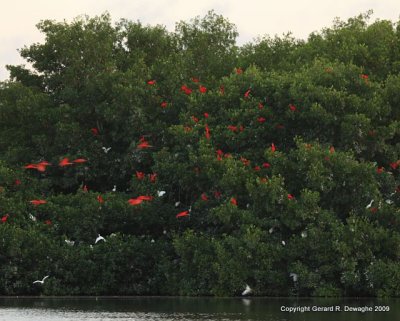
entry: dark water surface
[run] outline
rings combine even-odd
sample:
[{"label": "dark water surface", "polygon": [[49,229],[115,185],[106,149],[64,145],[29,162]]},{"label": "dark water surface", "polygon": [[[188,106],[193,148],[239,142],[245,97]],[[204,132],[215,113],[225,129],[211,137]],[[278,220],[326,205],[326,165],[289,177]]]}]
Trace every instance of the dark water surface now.
[{"label": "dark water surface", "polygon": [[[400,299],[335,299],[283,298],[193,298],[163,297],[121,297],[115,298],[95,297],[75,297],[73,298],[0,298],[0,321],[92,321],[96,320],[107,321],[123,321],[127,320],[144,321],[158,320],[169,321],[183,320],[188,321],[223,320],[242,320],[253,321],[257,320],[270,321],[283,321],[287,320],[306,321],[400,321]],[[369,307],[373,312],[343,311],[355,307],[362,308]],[[304,312],[285,312],[281,310],[309,310]],[[325,309],[329,311],[314,311],[316,309]],[[341,311],[333,312],[328,309],[336,309]]]}]

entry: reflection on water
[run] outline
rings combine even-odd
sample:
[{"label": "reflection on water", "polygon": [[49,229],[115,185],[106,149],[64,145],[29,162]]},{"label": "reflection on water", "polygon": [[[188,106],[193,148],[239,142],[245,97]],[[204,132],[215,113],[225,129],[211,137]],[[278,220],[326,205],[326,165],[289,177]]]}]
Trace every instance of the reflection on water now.
[{"label": "reflection on water", "polygon": [[[107,298],[0,298],[0,321],[88,321],[92,320],[111,321],[123,321],[127,320],[144,321],[156,320],[169,321],[175,321],[179,320],[192,321],[220,320],[233,321],[245,320],[250,321],[375,321],[396,321],[400,319],[400,299],[381,300],[375,299],[323,299],[269,298],[201,298],[151,297]],[[344,312],[345,306],[358,307],[365,307],[386,306],[391,310],[387,312]],[[338,306],[341,312],[299,312],[293,313],[281,311],[285,309],[307,307],[311,310],[315,307],[330,309],[328,308]]]}]

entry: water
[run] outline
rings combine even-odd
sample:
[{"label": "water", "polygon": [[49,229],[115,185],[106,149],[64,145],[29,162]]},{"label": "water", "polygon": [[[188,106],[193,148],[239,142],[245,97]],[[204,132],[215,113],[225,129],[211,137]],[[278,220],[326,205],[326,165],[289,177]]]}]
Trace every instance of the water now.
[{"label": "water", "polygon": [[[400,320],[400,299],[311,299],[273,298],[192,298],[158,297],[101,298],[85,297],[76,297],[74,298],[0,298],[0,321],[129,321],[162,321],[208,321],[212,320],[227,321],[237,321],[241,320],[252,321],[260,320],[265,321],[287,321],[291,320],[300,321],[395,321]],[[284,312],[280,310],[302,308],[312,310],[318,308],[334,309],[337,305],[341,312],[289,312]],[[344,312],[345,306],[352,307],[372,307],[372,309],[389,310],[378,312]]]}]

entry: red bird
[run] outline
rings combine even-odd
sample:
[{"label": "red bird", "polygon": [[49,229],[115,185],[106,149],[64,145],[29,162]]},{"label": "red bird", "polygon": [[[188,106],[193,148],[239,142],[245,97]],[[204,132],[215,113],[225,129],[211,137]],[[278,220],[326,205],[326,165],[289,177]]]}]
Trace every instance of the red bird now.
[{"label": "red bird", "polygon": [[377,169],[377,173],[380,174],[384,172],[384,167],[378,167]]},{"label": "red bird", "polygon": [[69,159],[67,158],[62,159],[59,163],[59,166],[62,167],[68,166],[69,165],[73,165],[73,163],[69,162]]},{"label": "red bird", "polygon": [[14,183],[16,186],[21,185],[22,182],[20,181],[22,180],[16,179]]},{"label": "red bird", "polygon": [[191,78],[191,79],[194,83],[198,83],[199,81],[199,79],[194,77]]},{"label": "red bird", "polygon": [[91,130],[92,134],[96,136],[99,135],[99,132],[97,128],[91,128]]},{"label": "red bird", "polygon": [[292,194],[288,194],[287,197],[290,201],[291,200],[295,198],[294,197]]},{"label": "red bird", "polygon": [[29,169],[35,169],[41,172],[44,172],[46,170],[46,166],[52,165],[50,163],[46,161],[43,161],[36,164],[29,164],[25,166],[24,167],[24,168]]},{"label": "red bird", "polygon": [[200,122],[199,121],[199,119],[197,117],[193,116],[191,116],[191,119],[196,123]]},{"label": "red bird", "polygon": [[202,93],[206,93],[207,92],[207,88],[201,85],[199,87],[199,91]]},{"label": "red bird", "polygon": [[249,97],[251,90],[252,89],[249,89],[244,93],[244,97],[247,98]]},{"label": "red bird", "polygon": [[398,162],[394,162],[390,163],[390,167],[394,170],[396,170],[398,168],[400,161],[396,161]]},{"label": "red bird", "polygon": [[240,159],[243,164],[243,165],[248,166],[250,163],[251,162],[247,159],[243,157],[240,158]]},{"label": "red bird", "polygon": [[145,175],[143,172],[137,171],[136,172],[136,176],[138,180],[143,180]]},{"label": "red bird", "polygon": [[149,174],[150,182],[155,183],[157,178],[157,173],[151,173],[153,174]]},{"label": "red bird", "polygon": [[201,194],[201,199],[204,201],[208,201],[208,198],[206,194],[204,193]]},{"label": "red bird", "polygon": [[292,105],[294,104],[289,104],[289,107],[292,112],[296,111],[296,106]]},{"label": "red bird", "polygon": [[50,226],[51,224],[52,226],[52,221],[50,220],[45,220],[44,222],[45,224]]},{"label": "red bird", "polygon": [[143,201],[144,200],[137,198],[133,198],[135,199],[129,199],[128,202],[130,205],[138,205],[142,203]]},{"label": "red bird", "polygon": [[168,105],[169,104],[165,101],[163,101],[160,106],[163,108],[166,108]]},{"label": "red bird", "polygon": [[209,128],[207,124],[205,124],[205,135],[206,139],[210,139],[210,132]]},{"label": "red bird", "polygon": [[74,163],[82,163],[87,162],[87,160],[82,158],[79,158],[72,161]]},{"label": "red bird", "polygon": [[255,166],[254,169],[256,171],[260,171],[261,170],[260,166]]},{"label": "red bird", "polygon": [[149,201],[153,200],[153,196],[143,195],[139,196],[138,195],[137,199],[145,201]]},{"label": "red bird", "polygon": [[209,116],[210,115],[206,112],[203,114],[205,118],[208,118]]},{"label": "red bird", "polygon": [[35,206],[42,205],[40,204],[45,204],[48,202],[44,200],[32,200],[29,202]]},{"label": "red bird", "polygon": [[104,203],[104,200],[101,195],[99,195],[97,196],[97,200],[100,204]]},{"label": "red bird", "polygon": [[1,221],[3,223],[5,223],[7,220],[9,216],[9,214],[5,214],[7,215],[2,216]]},{"label": "red bird", "polygon": [[236,70],[236,74],[242,74],[243,72],[242,68],[238,67],[240,68],[236,68],[235,72]]},{"label": "red bird", "polygon": [[264,123],[266,120],[266,118],[262,117],[258,117],[257,120],[259,123]]},{"label": "red bird", "polygon": [[146,82],[148,83],[146,84],[153,85],[156,83],[156,80],[150,80]]},{"label": "red bird", "polygon": [[149,148],[153,146],[149,145],[149,143],[147,140],[146,141],[144,137],[141,137],[139,141],[139,145],[138,143],[137,148],[142,149]]},{"label": "red bird", "polygon": [[271,151],[274,152],[276,151],[276,148],[273,142],[271,145]]},{"label": "red bird", "polygon": [[269,168],[270,166],[270,164],[266,162],[265,161],[262,165],[263,168]]},{"label": "red bird", "polygon": [[188,210],[181,212],[176,215],[176,218],[183,217],[191,215],[189,213],[191,212]]},{"label": "red bird", "polygon": [[234,132],[238,131],[238,130],[237,126],[229,125],[227,127],[230,131]]},{"label": "red bird", "polygon": [[234,205],[235,206],[237,206],[237,202],[236,198],[232,197],[230,201],[230,203]]},{"label": "red bird", "polygon": [[260,102],[259,102],[258,106],[258,110],[259,108],[260,110],[264,108],[263,104]]},{"label": "red bird", "polygon": [[214,193],[214,197],[217,199],[219,199],[221,197],[222,193],[218,191],[215,191]]},{"label": "red bird", "polygon": [[182,85],[181,88],[181,89],[186,95],[190,95],[192,93],[192,89],[188,88],[186,85]]}]

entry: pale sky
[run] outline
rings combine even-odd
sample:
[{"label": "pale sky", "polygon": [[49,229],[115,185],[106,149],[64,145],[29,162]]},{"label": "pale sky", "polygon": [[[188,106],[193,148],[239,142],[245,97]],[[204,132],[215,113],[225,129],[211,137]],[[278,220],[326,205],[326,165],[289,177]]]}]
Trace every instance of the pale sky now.
[{"label": "pale sky", "polygon": [[396,22],[400,19],[400,0],[229,0],[100,0],[16,0],[10,1],[0,0],[0,81],[8,78],[8,73],[5,68],[5,64],[21,64],[25,63],[19,56],[17,49],[30,44],[43,41],[43,35],[38,32],[35,26],[40,20],[49,19],[60,21],[65,20],[70,21],[77,16],[83,14],[94,16],[109,11],[114,21],[124,18],[135,21],[139,20],[144,24],[154,25],[158,24],[166,26],[167,30],[174,31],[175,23],[183,20],[187,21],[197,16],[204,16],[209,10],[214,9],[217,14],[221,14],[231,22],[236,25],[239,33],[238,43],[242,44],[250,41],[259,36],[268,35],[272,36],[276,34],[281,35],[289,31],[297,38],[306,39],[310,33],[331,26],[334,18],[339,16],[343,21],[371,9],[375,12],[371,19],[387,19]]}]

